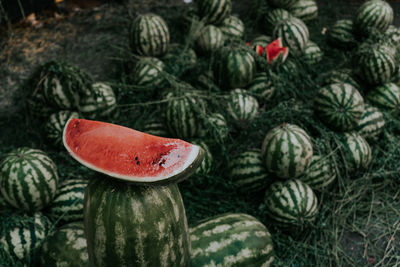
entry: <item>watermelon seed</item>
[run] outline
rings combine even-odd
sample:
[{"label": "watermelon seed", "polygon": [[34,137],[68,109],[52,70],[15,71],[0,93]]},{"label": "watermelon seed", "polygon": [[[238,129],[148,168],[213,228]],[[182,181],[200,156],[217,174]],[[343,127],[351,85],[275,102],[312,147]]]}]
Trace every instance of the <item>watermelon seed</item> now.
[{"label": "watermelon seed", "polygon": [[140,165],[140,162],[139,161],[135,162],[138,164],[136,165]]},{"label": "watermelon seed", "polygon": [[136,155],[135,160],[138,161],[138,157]]}]

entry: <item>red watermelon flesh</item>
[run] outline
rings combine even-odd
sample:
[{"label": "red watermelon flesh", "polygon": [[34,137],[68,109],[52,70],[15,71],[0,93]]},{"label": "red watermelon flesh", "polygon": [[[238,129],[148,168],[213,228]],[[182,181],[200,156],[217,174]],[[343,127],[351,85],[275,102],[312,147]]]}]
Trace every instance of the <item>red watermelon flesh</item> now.
[{"label": "red watermelon flesh", "polygon": [[286,59],[288,55],[289,49],[288,51],[288,47],[283,47],[282,44],[281,39],[279,38],[269,44],[266,48],[267,60],[269,64],[270,64],[276,60],[281,56],[280,63],[283,63]]},{"label": "red watermelon flesh", "polygon": [[70,119],[65,126],[63,134],[63,139],[64,145],[72,157],[82,164],[89,168],[115,178],[132,182],[145,183],[167,183],[184,179],[191,175],[200,164],[203,159],[203,151],[200,147],[178,139],[164,138],[148,134],[125,127],[109,123],[82,119]]}]

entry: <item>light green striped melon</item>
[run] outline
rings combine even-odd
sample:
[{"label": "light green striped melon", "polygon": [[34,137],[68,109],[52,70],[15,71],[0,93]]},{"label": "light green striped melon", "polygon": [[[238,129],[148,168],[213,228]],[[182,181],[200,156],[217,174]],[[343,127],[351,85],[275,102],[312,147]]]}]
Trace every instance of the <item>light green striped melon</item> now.
[{"label": "light green striped melon", "polygon": [[397,64],[394,56],[392,51],[385,45],[375,44],[377,45],[362,47],[365,49],[362,49],[357,53],[356,62],[360,69],[360,73],[359,74],[360,78],[370,85],[381,85],[388,82],[393,78],[396,73],[397,69]]},{"label": "light green striped melon", "polygon": [[177,184],[171,184],[167,186],[139,186],[117,181],[108,177],[96,177],[89,182],[84,198],[85,234],[87,240],[89,259],[91,266],[101,267],[106,266],[172,266],[181,267],[189,265],[191,247],[188,227],[183,203]]},{"label": "light green striped melon", "polygon": [[16,149],[5,155],[0,164],[0,187],[1,193],[6,199],[9,204],[18,209],[31,212],[40,210],[49,204],[55,196],[59,178],[56,165],[46,153],[40,150],[24,147]]},{"label": "light green striped melon", "polygon": [[204,126],[201,132],[200,137],[213,137],[217,139],[217,141],[223,141],[227,139],[229,132],[229,128],[227,122],[225,118],[222,114],[218,113],[212,113],[206,117],[204,124]]},{"label": "light green striped melon", "polygon": [[258,192],[266,189],[270,183],[271,179],[267,173],[266,169],[263,162],[262,155],[260,150],[249,150],[239,154],[232,158],[229,162],[229,176],[236,189],[244,193],[249,193]]},{"label": "light green striped melon", "polygon": [[197,1],[198,5],[198,11],[201,18],[206,24],[212,24],[217,25],[223,22],[223,20],[229,16],[231,12],[231,0],[200,0],[202,1]]},{"label": "light green striped melon", "polygon": [[297,177],[304,173],[311,163],[313,152],[312,144],[310,138],[306,132],[298,126],[293,124],[284,123],[270,130],[265,137],[262,146],[262,153],[267,171],[276,175],[279,177],[288,179]]},{"label": "light green striped melon", "polygon": [[[277,9],[272,9],[267,12],[265,16],[265,18],[263,22],[263,25],[267,34],[273,34],[273,31],[277,24],[279,24],[282,20],[286,20],[291,18],[292,16],[289,11],[286,10],[281,8],[275,8]],[[273,41],[271,37],[271,39],[268,43],[272,42]]]},{"label": "light green striped melon", "polygon": [[313,20],[317,18],[318,16],[318,9],[317,2],[314,0],[301,0],[299,1],[298,1],[288,9],[291,14],[305,22]]},{"label": "light green striped melon", "polygon": [[196,51],[197,51],[201,54],[205,55],[209,55],[216,51],[224,45],[224,38],[225,38],[223,33],[218,27],[211,25],[207,25],[201,30],[196,39],[195,42]]},{"label": "light green striped melon", "polygon": [[57,191],[57,193],[48,210],[46,214],[55,221],[59,220],[62,223],[67,223],[75,221],[83,221],[83,205],[84,193],[88,183],[88,179],[68,179],[61,183]]},{"label": "light green striped melon", "polygon": [[0,192],[0,215],[3,212],[8,212],[10,210],[14,208],[6,201],[6,200]]},{"label": "light green striped melon", "polygon": [[247,89],[249,93],[256,97],[259,101],[260,103],[264,103],[270,101],[274,95],[276,90],[271,80],[267,74],[267,73],[263,72],[262,73],[258,73],[250,84]]},{"label": "light green striped melon", "polygon": [[261,45],[263,47],[265,47],[274,40],[272,38],[271,36],[263,35],[259,35],[250,42],[250,45],[254,46]]},{"label": "light green striped melon", "polygon": [[162,58],[162,60],[165,64],[165,69],[169,73],[174,73],[178,78],[182,74],[187,70],[195,66],[197,62],[197,56],[194,50],[187,46],[177,43],[173,43],[168,46],[167,52]]},{"label": "light green striped melon", "polygon": [[242,89],[235,89],[230,92],[227,102],[227,111],[230,117],[239,125],[246,124],[252,120],[256,117],[258,113],[259,105],[257,99],[249,94],[246,90]]},{"label": "light green striped melon", "polygon": [[132,79],[132,82],[136,85],[148,88],[153,88],[159,86],[164,81],[164,77],[163,73],[165,66],[163,62],[157,58],[153,57],[141,57],[136,63],[131,75]]},{"label": "light green striped melon", "polygon": [[348,19],[341,19],[343,20],[338,20],[328,29],[327,34],[327,39],[328,41],[333,47],[346,49],[348,48],[352,48],[356,47],[357,43],[357,41],[353,31],[354,26],[353,25],[353,21]]},{"label": "light green striped melon", "polygon": [[394,17],[393,10],[389,3],[385,1],[377,0],[370,0],[361,5],[360,8],[356,12],[354,19],[354,25],[356,29],[357,34],[364,35],[368,35],[372,33],[374,29],[384,33],[392,23]]},{"label": "light green striped melon", "polygon": [[262,223],[252,216],[241,213],[225,213],[205,220],[190,228],[190,236],[192,247],[190,266],[195,267],[211,266],[220,267],[247,266],[272,266],[275,254],[272,239],[268,230]]},{"label": "light green striped melon", "polygon": [[31,216],[23,215],[24,216],[14,215],[12,219],[14,222],[10,228],[2,229],[2,233],[0,237],[0,243],[3,247],[4,251],[14,259],[21,262],[29,262],[33,263],[32,260],[42,244],[42,243],[50,232],[51,226],[50,220],[38,211]]},{"label": "light green striped melon", "polygon": [[161,119],[155,118],[148,120],[141,130],[143,132],[153,135],[164,137],[168,137],[170,135],[169,134],[164,122]]},{"label": "light green striped melon", "polygon": [[223,89],[228,89],[241,88],[245,87],[252,81],[255,74],[256,68],[255,61],[252,55],[248,51],[241,49],[230,48],[226,48],[221,50],[217,55],[216,59],[214,59],[213,69],[216,83]]},{"label": "light green striped melon", "polygon": [[117,106],[115,94],[111,86],[103,82],[97,82],[93,84],[93,93],[90,97],[82,98],[79,107],[79,111],[85,118],[94,119],[99,118],[103,118],[112,114],[115,110]]},{"label": "light green striped melon", "polygon": [[344,68],[340,68],[342,69],[336,69],[328,72],[323,75],[322,86],[338,83],[345,83],[350,84],[358,90],[361,86],[358,83],[354,78],[353,75],[353,71],[350,69]]},{"label": "light green striped melon", "polygon": [[377,87],[373,89],[367,94],[366,98],[368,102],[382,110],[389,112],[393,114],[400,114],[400,88],[396,84],[392,83],[387,83]]},{"label": "light green striped melon", "polygon": [[309,40],[305,48],[303,56],[303,59],[305,63],[310,65],[314,65],[320,62],[323,58],[323,53],[319,46],[315,43]]},{"label": "light green striped melon", "polygon": [[183,139],[192,138],[197,136],[201,134],[202,129],[201,118],[205,112],[205,105],[204,101],[200,98],[195,96],[194,94],[186,93],[181,94],[177,93],[178,94],[171,94],[167,96],[168,101],[166,106],[165,111],[166,124],[169,131],[173,136]]},{"label": "light green striped melon", "polygon": [[390,25],[386,31],[384,35],[390,39],[391,44],[397,47],[399,47],[400,45],[400,29],[397,27],[393,25]]},{"label": "light green striped melon", "polygon": [[368,143],[361,135],[356,132],[352,132],[348,133],[344,133],[341,137],[341,153],[343,162],[346,166],[349,171],[353,171],[362,170],[366,169],[369,165],[372,159],[371,149]]},{"label": "light green striped melon", "polygon": [[210,173],[212,169],[213,161],[213,157],[207,144],[203,141],[199,139],[194,139],[196,140],[191,140],[190,143],[200,146],[204,151],[204,158],[202,162],[198,168],[196,169],[195,174],[206,175]]},{"label": "light green striped melon", "polygon": [[76,107],[79,100],[79,94],[70,91],[64,87],[58,77],[51,77],[46,77],[43,81],[44,94],[47,101],[56,108],[65,109],[72,109]]},{"label": "light green striped melon", "polygon": [[309,40],[309,31],[307,27],[304,22],[297,18],[293,17],[285,20],[280,21],[275,27],[273,31],[273,37],[276,39],[281,38],[283,46],[289,47],[290,54],[295,56],[299,56],[303,54]]},{"label": "light green striped melon", "polygon": [[318,155],[313,155],[311,163],[309,167],[302,176],[299,177],[299,181],[300,180],[308,185],[313,189],[320,190],[326,187],[334,182],[337,176],[336,171],[331,158],[327,156],[322,157]]},{"label": "light green striped melon", "polygon": [[57,111],[57,108],[51,106],[46,100],[43,93],[41,92],[35,92],[26,99],[25,104],[26,107],[29,115],[33,117],[33,118],[46,119],[53,113]]},{"label": "light green striped melon", "polygon": [[284,227],[297,226],[302,226],[304,223],[313,221],[318,213],[318,199],[310,186],[297,179],[293,179],[285,181],[279,181],[272,184],[266,191],[264,201],[269,217],[279,225]]},{"label": "light green striped melon", "polygon": [[273,6],[278,8],[289,9],[301,0],[268,0],[269,3]]},{"label": "light green striped melon", "polygon": [[83,222],[75,222],[64,225],[59,228],[49,236],[46,239],[41,248],[40,261],[40,266],[57,266],[80,267],[89,266],[89,262],[86,238],[84,232],[84,227]]},{"label": "light green striped melon", "polygon": [[131,48],[133,52],[140,55],[153,57],[165,55],[170,39],[169,30],[167,25],[165,21],[160,16],[153,14],[145,14],[137,17],[132,23],[130,30],[130,42]]},{"label": "light green striped melon", "polygon": [[356,88],[350,84],[342,83],[336,83],[324,87],[319,90],[314,100],[314,112],[320,119],[327,126],[338,131],[350,131],[356,128],[364,112],[364,102],[363,98]]},{"label": "light green striped melon", "polygon": [[49,142],[54,146],[59,148],[63,148],[62,136],[64,128],[65,125],[70,118],[79,118],[79,114],[77,112],[66,110],[62,110],[58,112],[51,114],[46,123],[44,127],[46,137]]},{"label": "light green striped melon", "polygon": [[367,104],[366,103],[364,113],[361,119],[357,128],[358,133],[362,136],[367,140],[369,141],[373,141],[377,140],[383,129],[385,125],[385,120],[383,114],[376,108]]},{"label": "light green striped melon", "polygon": [[226,39],[242,39],[244,32],[245,29],[244,24],[238,17],[234,16],[230,16],[226,18],[225,18],[219,27],[224,35]]}]

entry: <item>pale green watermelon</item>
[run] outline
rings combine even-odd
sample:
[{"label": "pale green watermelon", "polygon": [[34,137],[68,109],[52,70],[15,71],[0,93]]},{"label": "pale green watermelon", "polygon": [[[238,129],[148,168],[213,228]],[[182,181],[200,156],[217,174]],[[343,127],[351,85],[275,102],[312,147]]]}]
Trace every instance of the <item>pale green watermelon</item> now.
[{"label": "pale green watermelon", "polygon": [[47,140],[51,142],[55,147],[63,148],[62,139],[62,135],[64,127],[67,122],[70,118],[78,118],[79,116],[80,115],[76,112],[67,110],[63,110],[56,113],[51,114],[47,121],[45,125],[45,132]]},{"label": "pale green watermelon", "polygon": [[297,178],[311,187],[311,188],[316,190],[320,190],[325,188],[334,182],[337,176],[335,167],[331,157],[325,156],[313,155],[311,163],[309,167],[301,177]]}]

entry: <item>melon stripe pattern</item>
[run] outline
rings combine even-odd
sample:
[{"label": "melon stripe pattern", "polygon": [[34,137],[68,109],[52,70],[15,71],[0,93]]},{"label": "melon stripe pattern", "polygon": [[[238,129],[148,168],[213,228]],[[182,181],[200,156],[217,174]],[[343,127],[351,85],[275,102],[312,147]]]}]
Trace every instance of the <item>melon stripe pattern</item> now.
[{"label": "melon stripe pattern", "polygon": [[272,5],[276,7],[285,9],[289,9],[298,2],[300,1],[298,0],[268,0],[268,2]]},{"label": "melon stripe pattern", "polygon": [[156,58],[152,57],[141,57],[135,65],[132,74],[133,83],[136,85],[151,88],[159,86],[164,80],[164,76],[162,73],[165,67],[164,63],[160,60]]},{"label": "melon stripe pattern", "polygon": [[311,187],[297,179],[293,179],[282,182],[280,181],[274,183],[267,189],[264,202],[266,206],[269,217],[275,221],[278,224],[284,227],[292,225],[301,225],[305,222],[314,220],[318,212],[318,200]]},{"label": "melon stripe pattern", "polygon": [[263,47],[265,47],[270,43],[273,41],[271,36],[264,35],[260,35],[255,38],[250,42],[251,46],[255,47],[255,46],[259,45]]},{"label": "melon stripe pattern", "polygon": [[186,94],[180,97],[171,94],[165,110],[166,114],[166,120],[167,126],[171,134],[181,139],[186,139],[195,137],[200,134],[202,126],[200,122],[200,118],[205,112],[205,107],[204,102],[200,99],[195,97],[194,95]]},{"label": "melon stripe pattern", "polygon": [[309,40],[305,48],[303,58],[304,62],[305,62],[308,64],[313,65],[318,63],[322,60],[323,56],[323,53],[320,48],[317,44]]},{"label": "melon stripe pattern", "polygon": [[146,123],[141,130],[141,131],[152,135],[164,137],[168,137],[169,135],[169,134],[164,123],[157,119],[153,119],[146,122]]},{"label": "melon stripe pattern", "polygon": [[371,0],[366,2],[357,10],[354,21],[355,26],[358,32],[364,34],[370,34],[372,29],[376,29],[383,33],[388,29],[389,25],[391,25],[393,21],[394,16],[392,7],[386,1],[376,0]]},{"label": "melon stripe pattern", "polygon": [[314,155],[312,158],[311,164],[304,174],[298,178],[300,180],[308,185],[313,189],[318,190],[322,189],[333,183],[336,178],[336,171],[333,164],[331,157],[322,157],[318,155]]},{"label": "melon stripe pattern", "polygon": [[200,146],[204,151],[204,158],[202,162],[198,168],[196,169],[195,174],[206,175],[210,173],[212,169],[213,157],[208,146],[204,141],[200,140],[191,140],[190,144],[191,143]]},{"label": "melon stripe pattern", "polygon": [[75,92],[69,89],[65,85],[66,89],[58,77],[50,75],[44,79],[42,84],[43,88],[44,95],[48,103],[52,105],[57,108],[64,109],[72,109],[77,106],[79,99],[79,95]]},{"label": "melon stripe pattern", "polygon": [[381,85],[389,82],[394,75],[396,71],[396,62],[391,51],[387,47],[382,45],[378,45],[377,47],[372,47],[367,51],[361,52],[358,59],[358,63],[360,67],[360,77],[364,80],[371,85]]},{"label": "melon stripe pattern", "polygon": [[281,38],[283,45],[289,47],[289,52],[295,56],[302,55],[304,51],[309,40],[309,32],[307,27],[304,22],[299,19],[293,17],[286,20],[279,22],[274,29],[273,33],[274,39]]},{"label": "melon stripe pattern", "polygon": [[313,151],[311,140],[307,133],[302,129],[296,125],[284,123],[269,131],[266,136],[262,145],[262,153],[267,171],[273,173],[282,178],[294,178],[300,176],[307,169],[311,162]]},{"label": "melon stripe pattern", "polygon": [[112,87],[105,83],[101,82],[93,83],[93,92],[91,96],[82,99],[80,103],[79,110],[84,117],[89,119],[100,118],[111,115],[115,110],[117,106],[116,97],[112,88]]},{"label": "melon stripe pattern", "polygon": [[139,186],[117,181],[108,177],[97,177],[90,181],[86,191],[84,200],[85,232],[87,239],[89,259],[91,266],[158,266],[162,267],[171,266],[181,267],[189,264],[191,247],[188,227],[182,199],[176,183],[168,186]]},{"label": "melon stripe pattern", "polygon": [[163,19],[159,16],[154,14],[146,14],[138,17],[134,20],[131,26],[130,33],[131,43],[131,47],[134,53],[145,56],[161,56],[165,54],[170,40],[169,30],[167,25]]},{"label": "melon stripe pattern", "polygon": [[54,199],[52,202],[47,214],[51,218],[55,220],[59,220],[63,223],[66,223],[76,221],[83,221],[83,205],[84,193],[88,183],[88,180],[84,179],[69,179],[62,182],[60,186]]},{"label": "melon stripe pattern", "polygon": [[324,124],[338,131],[349,131],[354,129],[358,124],[364,112],[364,102],[363,98],[356,88],[349,84],[343,83],[338,83],[326,86],[320,89],[314,100],[314,111]]},{"label": "melon stripe pattern", "polygon": [[84,227],[83,222],[76,222],[64,225],[59,228],[48,237],[43,244],[40,255],[40,262],[41,266],[89,266],[89,262],[86,238],[84,232]]},{"label": "melon stripe pattern", "polygon": [[384,35],[390,38],[391,44],[397,47],[400,46],[400,29],[393,25],[390,25],[386,31]]},{"label": "melon stripe pattern", "polygon": [[244,24],[240,19],[235,16],[230,16],[225,19],[224,20],[220,26],[220,28],[226,39],[241,39],[243,36],[245,29]]},{"label": "melon stripe pattern", "polygon": [[[284,20],[290,19],[292,16],[287,10],[279,8],[275,8],[277,9],[273,9],[269,10],[265,16],[264,23],[263,23],[267,34],[272,34],[274,29],[277,24]],[[267,44],[271,42],[272,38],[271,39]]]},{"label": "melon stripe pattern", "polygon": [[0,244],[2,244],[4,249],[12,258],[20,260],[25,261],[32,259],[35,250],[39,249],[42,243],[45,239],[49,233],[51,228],[52,224],[48,218],[40,213],[36,211],[31,217],[25,216],[21,216],[16,225],[10,229],[2,232],[0,239]]},{"label": "melon stripe pattern", "polygon": [[322,85],[328,85],[338,83],[345,83],[350,84],[357,89],[361,87],[360,86],[357,81],[353,78],[352,74],[352,70],[344,68],[345,69],[339,69],[330,71],[322,76],[324,76],[324,77],[322,81]]},{"label": "melon stripe pattern", "polygon": [[375,141],[379,136],[382,132],[383,129],[385,125],[385,120],[383,114],[376,108],[372,106],[366,104],[364,113],[361,119],[357,128],[358,133],[366,139],[366,140],[370,141]]},{"label": "melon stripe pattern", "polygon": [[274,259],[274,248],[271,236],[268,230],[262,223],[252,216],[241,213],[226,213],[205,220],[190,228],[190,237],[192,245],[191,262],[191,266],[195,267],[206,266],[224,267],[237,266],[261,266],[265,267],[272,266]]},{"label": "melon stripe pattern", "polygon": [[229,163],[229,167],[230,171],[229,176],[233,183],[236,189],[244,193],[258,192],[262,190],[266,189],[269,184],[270,180],[267,173],[263,163],[261,152],[260,150],[250,150],[241,153],[232,159],[231,159]]},{"label": "melon stripe pattern", "polygon": [[76,112],[65,110],[63,110],[56,113],[51,114],[46,124],[45,125],[45,133],[47,138],[54,146],[59,147],[63,147],[62,139],[62,135],[66,122],[71,118],[78,118],[79,114]]},{"label": "melon stripe pattern", "polygon": [[366,169],[372,160],[372,156],[370,147],[367,141],[359,134],[355,132],[345,133],[342,137],[342,151],[343,161],[347,167],[349,171],[353,171]]},{"label": "melon stripe pattern", "polygon": [[382,110],[389,112],[393,114],[398,114],[400,111],[400,88],[396,84],[392,83],[387,83],[387,84],[375,88],[367,94],[366,98],[372,105],[377,107]]},{"label": "melon stripe pattern", "polygon": [[344,19],[343,20],[339,20],[335,22],[329,30],[328,29],[327,36],[328,40],[331,45],[337,48],[352,48],[356,46],[357,45],[357,41],[353,33],[353,20]]},{"label": "melon stripe pattern", "polygon": [[298,0],[294,5],[289,8],[289,12],[292,14],[296,17],[306,22],[307,21],[313,20],[317,18],[318,16],[318,8],[317,4],[315,0]]},{"label": "melon stripe pattern", "polygon": [[217,27],[212,25],[206,25],[200,32],[196,40],[196,46],[197,50],[200,54],[207,55],[208,55],[216,51],[221,47],[223,46],[224,42],[224,35],[222,31]]},{"label": "melon stripe pattern", "polygon": [[258,112],[259,106],[258,102],[256,98],[248,94],[247,90],[241,89],[235,89],[230,92],[227,105],[227,112],[235,122],[239,124],[251,121],[255,118]]},{"label": "melon stripe pattern", "polygon": [[209,115],[208,115],[205,122],[203,123],[205,124],[202,131],[200,135],[200,137],[204,137],[208,136],[216,139],[219,141],[224,141],[228,136],[229,132],[229,128],[227,122],[225,118],[222,114],[218,113],[213,113]]},{"label": "melon stripe pattern", "polygon": [[0,165],[0,185],[1,193],[12,206],[27,211],[37,211],[48,205],[54,198],[58,184],[59,179],[55,163],[50,159],[46,153],[40,150],[23,147],[24,148],[18,148],[5,155]]},{"label": "melon stripe pattern", "polygon": [[248,92],[253,95],[262,103],[267,102],[271,100],[275,93],[275,88],[273,84],[265,72],[264,72],[256,75],[256,76],[251,83],[248,88]]},{"label": "melon stripe pattern", "polygon": [[226,18],[230,15],[231,11],[231,0],[202,0],[198,1],[198,8],[199,14],[203,21],[203,18],[207,24],[212,24],[217,25],[221,23]]}]

